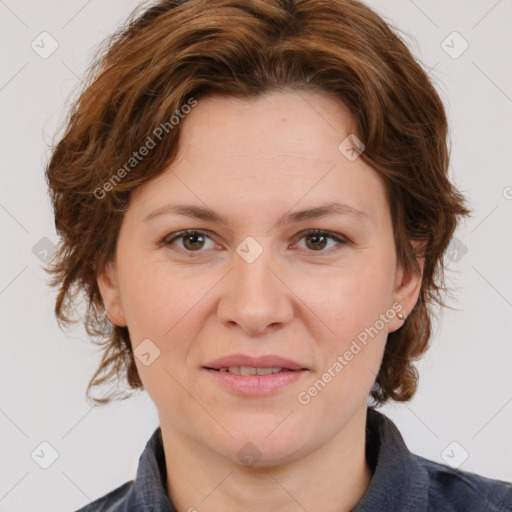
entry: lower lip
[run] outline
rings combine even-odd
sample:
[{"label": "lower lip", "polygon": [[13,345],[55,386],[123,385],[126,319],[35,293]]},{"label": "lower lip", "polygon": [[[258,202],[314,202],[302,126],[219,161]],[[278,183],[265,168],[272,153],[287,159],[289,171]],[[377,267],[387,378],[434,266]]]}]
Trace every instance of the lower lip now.
[{"label": "lower lip", "polygon": [[265,375],[248,375],[244,376],[215,370],[205,369],[215,379],[222,385],[231,391],[244,396],[263,396],[272,394],[299,380],[308,370],[288,371]]}]

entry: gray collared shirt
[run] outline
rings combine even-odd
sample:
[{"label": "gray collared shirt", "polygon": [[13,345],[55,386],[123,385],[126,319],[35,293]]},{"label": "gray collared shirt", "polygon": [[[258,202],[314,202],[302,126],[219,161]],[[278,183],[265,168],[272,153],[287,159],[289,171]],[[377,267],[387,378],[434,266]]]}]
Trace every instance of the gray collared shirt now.
[{"label": "gray collared shirt", "polygon": [[[368,406],[367,414],[366,457],[372,473],[370,485],[352,512],[437,512],[444,511],[477,512],[512,512],[512,483],[491,479],[432,461],[410,452],[395,424],[387,416]],[[177,512],[167,494],[166,486],[167,476],[160,426],[158,427],[149,440],[140,458],[135,480],[129,481],[102,497],[82,508],[78,512]]]}]

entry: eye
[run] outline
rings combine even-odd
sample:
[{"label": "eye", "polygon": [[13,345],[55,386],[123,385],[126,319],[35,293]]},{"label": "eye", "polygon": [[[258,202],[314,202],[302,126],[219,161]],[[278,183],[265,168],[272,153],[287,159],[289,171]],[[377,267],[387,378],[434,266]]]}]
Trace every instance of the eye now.
[{"label": "eye", "polygon": [[301,234],[303,235],[299,240],[306,239],[306,247],[313,252],[317,252],[332,253],[333,246],[327,250],[324,250],[327,244],[329,239],[338,243],[339,244],[345,244],[348,242],[343,238],[328,231],[318,230],[309,230]]},{"label": "eye", "polygon": [[[214,246],[213,239],[203,231],[191,230],[186,230],[175,234],[167,238],[163,241],[163,245],[178,245],[174,242],[178,241],[182,241],[178,246],[180,250],[187,252],[200,252],[205,246],[206,241],[209,240]],[[306,248],[313,252],[319,252],[328,253],[332,252],[333,246],[327,250],[324,250],[328,244],[329,240],[336,242],[340,245],[348,242],[342,237],[330,232],[321,230],[309,230],[304,232],[299,240],[306,239]]]},{"label": "eye", "polygon": [[201,231],[188,230],[180,232],[170,238],[168,238],[164,241],[164,245],[172,245],[177,240],[182,240],[182,247],[179,248],[188,252],[199,252],[204,246],[206,239],[209,239],[213,244],[213,240],[208,235]]}]

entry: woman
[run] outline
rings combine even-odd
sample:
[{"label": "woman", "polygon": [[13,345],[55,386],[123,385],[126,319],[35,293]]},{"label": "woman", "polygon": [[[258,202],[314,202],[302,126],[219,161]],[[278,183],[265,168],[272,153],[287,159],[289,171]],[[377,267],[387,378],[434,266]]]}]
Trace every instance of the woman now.
[{"label": "woman", "polygon": [[[460,217],[470,214],[463,197],[448,180],[447,122],[443,105],[429,78],[390,27],[373,11],[357,1],[195,0],[180,2],[163,1],[135,16],[110,40],[70,116],[68,126],[49,163],[47,176],[62,244],[50,271],[59,290],[55,314],[66,324],[78,289],[88,296],[86,327],[104,346],[103,358],[87,389],[125,377],[131,389],[145,389],[157,407],[160,423],[141,457],[136,478],[86,506],[81,511],[307,510],[312,511],[512,510],[512,485],[430,461],[409,452],[395,425],[374,407],[390,401],[410,401],[419,380],[413,363],[429,348],[432,306],[443,303],[443,257]],[[103,404],[114,396],[94,399]]]}]

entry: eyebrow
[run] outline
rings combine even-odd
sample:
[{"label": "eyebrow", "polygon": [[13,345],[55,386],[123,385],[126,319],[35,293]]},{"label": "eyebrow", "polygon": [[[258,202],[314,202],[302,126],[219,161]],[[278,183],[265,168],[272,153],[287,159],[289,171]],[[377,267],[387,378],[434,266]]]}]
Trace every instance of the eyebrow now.
[{"label": "eyebrow", "polygon": [[[306,220],[323,217],[331,215],[349,215],[365,217],[370,217],[365,212],[349,205],[341,203],[329,203],[327,204],[286,214],[278,220],[275,225],[280,226],[296,223]],[[181,215],[196,219],[213,222],[219,222],[228,226],[232,225],[228,219],[208,208],[196,205],[174,204],[166,204],[154,210],[143,218],[143,222],[145,223],[156,217],[171,214]]]}]

